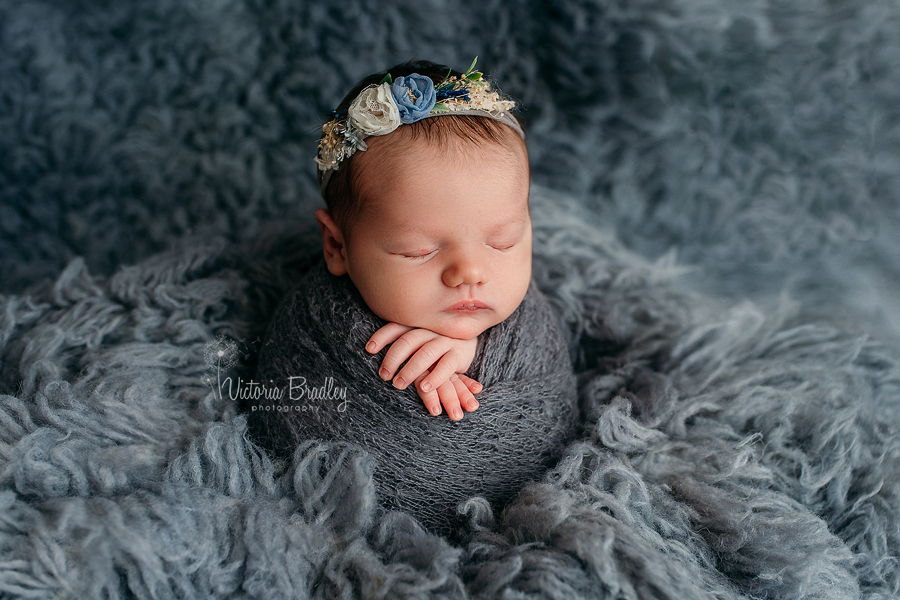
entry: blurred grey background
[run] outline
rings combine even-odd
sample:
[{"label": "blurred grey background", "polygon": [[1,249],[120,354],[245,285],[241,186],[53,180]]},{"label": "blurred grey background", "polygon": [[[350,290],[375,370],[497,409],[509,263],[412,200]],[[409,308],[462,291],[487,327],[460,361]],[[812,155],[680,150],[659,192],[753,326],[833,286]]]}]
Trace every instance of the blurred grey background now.
[{"label": "blurred grey background", "polygon": [[628,246],[653,259],[673,253],[680,264],[693,267],[683,283],[718,297],[770,304],[786,293],[814,317],[825,317],[893,342],[900,339],[900,309],[897,304],[900,263],[900,70],[900,8],[890,0],[771,1],[647,0],[344,2],[337,4],[275,0],[1,1],[0,19],[0,291],[9,295],[56,276],[73,257],[83,256],[92,273],[102,277],[193,235],[245,245],[272,222],[306,222],[319,204],[312,159],[320,124],[354,81],[406,59],[424,58],[464,69],[477,54],[479,67],[522,104],[528,126],[534,184],[574,198]]}]

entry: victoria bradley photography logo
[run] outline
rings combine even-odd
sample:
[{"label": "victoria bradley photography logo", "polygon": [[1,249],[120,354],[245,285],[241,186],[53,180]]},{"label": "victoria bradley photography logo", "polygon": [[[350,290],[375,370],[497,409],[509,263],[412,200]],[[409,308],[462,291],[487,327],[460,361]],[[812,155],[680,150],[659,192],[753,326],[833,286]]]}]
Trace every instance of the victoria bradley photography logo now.
[{"label": "victoria bradley photography logo", "polygon": [[[215,340],[208,342],[204,354],[207,365],[216,375],[205,375],[204,380],[221,402],[226,396],[233,401],[241,400],[257,402],[249,406],[252,412],[259,410],[285,412],[311,412],[316,414],[325,406],[333,407],[339,413],[346,412],[348,406],[347,387],[337,386],[333,377],[325,377],[322,385],[313,385],[303,376],[290,376],[285,387],[270,385],[251,380],[246,382],[239,376],[236,381],[226,372],[236,365],[241,355],[249,356],[250,352],[244,352],[238,347],[238,343],[224,336],[218,336]],[[266,400],[270,403],[258,403]]]}]

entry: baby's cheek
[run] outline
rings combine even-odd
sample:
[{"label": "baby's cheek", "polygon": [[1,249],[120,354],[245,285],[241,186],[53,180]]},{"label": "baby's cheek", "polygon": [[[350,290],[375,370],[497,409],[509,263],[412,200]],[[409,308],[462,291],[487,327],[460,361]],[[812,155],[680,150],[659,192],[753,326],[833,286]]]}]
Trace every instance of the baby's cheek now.
[{"label": "baby's cheek", "polygon": [[526,266],[519,270],[517,279],[510,292],[510,302],[511,306],[509,310],[509,315],[521,304],[526,294],[531,281],[531,264],[529,260]]},{"label": "baby's cheek", "polygon": [[391,292],[380,294],[377,299],[367,303],[375,314],[386,321],[399,323],[409,327],[433,329],[434,325],[433,320],[437,311],[432,306],[425,306],[417,294],[400,294]]},{"label": "baby's cheek", "polygon": [[365,303],[372,312],[380,318],[386,321],[400,322],[397,317],[398,308],[402,306],[400,302],[391,294],[389,290],[380,285],[377,282],[367,281],[362,285],[356,285]]}]

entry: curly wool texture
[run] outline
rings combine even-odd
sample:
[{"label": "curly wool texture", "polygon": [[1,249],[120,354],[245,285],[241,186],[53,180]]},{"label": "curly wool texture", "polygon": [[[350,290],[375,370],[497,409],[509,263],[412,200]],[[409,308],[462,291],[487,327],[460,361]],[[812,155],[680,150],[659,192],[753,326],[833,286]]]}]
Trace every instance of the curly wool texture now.
[{"label": "curly wool texture", "polygon": [[[900,17],[894,0],[708,2],[703,0],[341,2],[339,7],[312,2],[243,0],[126,2],[19,0],[0,3],[0,423],[0,596],[32,598],[841,598],[891,599],[900,596],[898,389],[900,134],[897,103]],[[458,544],[424,533],[407,513],[378,514],[371,458],[341,444],[305,446],[292,460],[275,461],[251,442],[232,401],[209,390],[205,346],[222,335],[245,345],[233,376],[252,377],[256,344],[277,302],[320,249],[317,234],[302,227],[320,202],[312,163],[319,127],[353,80],[415,56],[463,67],[475,56],[506,92],[523,103],[534,183],[573,195],[534,187],[535,279],[562,320],[578,378],[583,432],[539,484],[526,487],[503,515],[476,499],[464,504],[469,521]],[[273,219],[295,234],[253,245]],[[783,289],[801,303],[777,302]],[[650,263],[623,248],[661,258]]]},{"label": "curly wool texture", "polygon": [[[894,356],[869,340],[796,319],[789,308],[768,315],[750,304],[728,308],[671,286],[680,269],[670,262],[646,263],[559,194],[535,188],[532,200],[535,235],[535,280],[564,322],[568,345],[574,352],[582,419],[578,437],[539,481],[525,486],[501,514],[477,496],[461,504],[467,522],[454,531],[456,541],[427,533],[410,513],[379,510],[375,476],[379,460],[346,442],[303,442],[288,460],[275,460],[250,441],[245,417],[236,413],[236,402],[204,385],[206,345],[220,335],[253,343],[317,251],[318,232],[291,227],[251,249],[195,242],[122,270],[110,279],[94,277],[76,260],[52,286],[4,299],[1,334],[4,396],[0,397],[0,504],[0,589],[6,595],[37,598],[133,597],[498,598],[893,598],[900,590],[896,516],[900,501],[900,368]],[[226,375],[252,377],[253,351]]]},{"label": "curly wool texture", "polygon": [[[258,399],[249,402],[249,426],[258,444],[289,457],[307,440],[351,442],[374,457],[378,499],[386,507],[411,513],[430,531],[450,536],[457,527],[457,504],[473,496],[483,496],[496,507],[502,507],[528,482],[539,479],[573,437],[578,414],[574,373],[556,315],[533,282],[520,306],[508,319],[484,332],[479,339],[479,349],[467,374],[485,386],[478,397],[480,408],[459,422],[429,415],[413,387],[399,391],[376,374],[385,354],[371,355],[363,349],[370,336],[386,323],[370,311],[348,277],[333,277],[322,260],[302,278],[277,309],[263,341],[255,380],[281,393],[277,400]],[[325,395],[309,399],[309,390]]]},{"label": "curly wool texture", "polygon": [[677,246],[681,261],[700,266],[695,278],[715,294],[766,301],[786,289],[830,318],[865,318],[874,334],[900,336],[896,266],[900,260],[900,171],[900,129],[890,125],[898,120],[900,17],[894,0],[710,2],[706,0],[597,0],[383,3],[346,0],[333,8],[305,2],[242,0],[188,3],[177,0],[111,5],[96,0],[0,2],[0,282],[12,293],[44,278],[56,278],[73,257],[82,256],[92,273],[105,274],[169,247],[172,239],[198,233],[248,244],[271,219],[303,219],[319,202],[312,159],[322,123],[354,80],[407,59],[424,58],[463,68],[474,58],[523,107],[535,182],[572,193],[618,233],[629,247],[655,257]]}]

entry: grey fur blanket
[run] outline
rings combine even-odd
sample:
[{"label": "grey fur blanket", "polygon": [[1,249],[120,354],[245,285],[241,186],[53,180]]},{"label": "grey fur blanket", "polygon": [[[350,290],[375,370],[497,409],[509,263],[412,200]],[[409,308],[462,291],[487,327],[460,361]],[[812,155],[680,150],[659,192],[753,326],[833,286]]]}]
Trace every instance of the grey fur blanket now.
[{"label": "grey fur blanket", "polygon": [[[891,599],[900,597],[900,276],[900,102],[900,11],[895,0],[553,0],[306,1],[302,0],[0,0],[0,597],[54,599],[332,598],[623,599]],[[453,538],[428,534],[405,511],[379,511],[372,456],[353,446],[280,458],[253,442],[238,403],[218,387],[218,378],[254,378],[262,338],[278,304],[322,250],[311,214],[321,205],[312,160],[320,125],[353,80],[406,59],[424,58],[463,68],[475,57],[503,90],[522,102],[532,168],[536,283],[559,318],[576,375],[580,419],[575,439],[538,480],[521,488],[503,512],[474,499]]]},{"label": "grey fur blanket", "polygon": [[[252,249],[193,243],[121,271],[107,280],[90,276],[81,261],[74,261],[52,286],[5,299],[3,312],[2,487],[0,588],[9,596],[48,598],[146,597],[497,598],[516,596],[547,598],[890,598],[897,588],[898,502],[900,369],[895,359],[873,342],[799,320],[787,308],[768,317],[750,304],[727,309],[672,287],[673,264],[650,264],[627,251],[564,197],[536,190],[532,203],[535,226],[535,279],[562,320],[578,377],[582,432],[538,481],[522,487],[502,513],[474,497],[462,507],[467,519],[451,539],[428,534],[405,512],[377,510],[373,456],[347,444],[306,445],[288,460],[278,460],[252,443],[236,402],[208,382],[218,374],[251,379],[256,344],[275,307],[318,250],[318,232],[283,234]],[[221,339],[237,345],[229,365],[208,360]]]},{"label": "grey fur blanket", "polygon": [[[485,386],[479,397],[480,408],[459,422],[429,415],[412,387],[399,391],[376,375],[385,352],[372,356],[364,348],[368,338],[386,323],[370,311],[348,277],[333,277],[321,261],[307,273],[276,310],[261,348],[256,381],[269,390],[261,397],[248,400],[249,426],[259,444],[286,456],[310,452],[309,440],[353,443],[372,456],[378,501],[385,507],[412,513],[428,530],[450,536],[465,523],[457,518],[457,506],[476,496],[485,498],[495,507],[502,508],[527,482],[539,480],[573,437],[578,414],[574,373],[556,315],[533,282],[520,306],[508,319],[484,332],[468,374]],[[277,399],[267,399],[270,389],[280,392]],[[317,446],[317,452],[326,452],[326,446]]]}]

